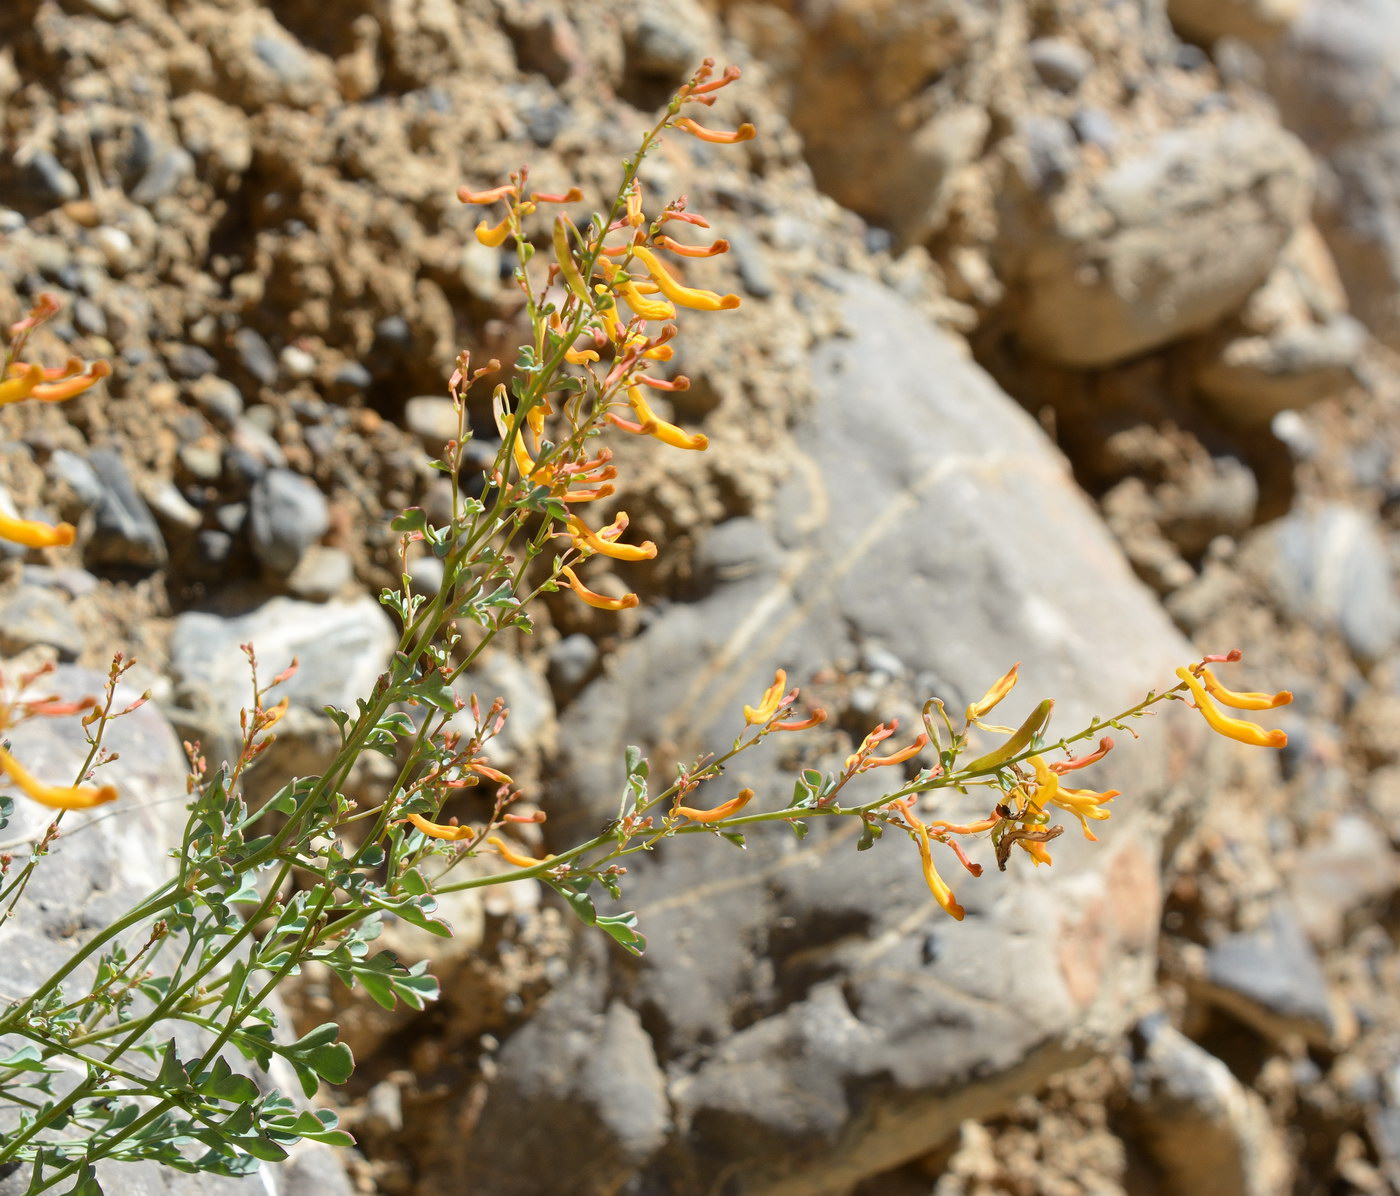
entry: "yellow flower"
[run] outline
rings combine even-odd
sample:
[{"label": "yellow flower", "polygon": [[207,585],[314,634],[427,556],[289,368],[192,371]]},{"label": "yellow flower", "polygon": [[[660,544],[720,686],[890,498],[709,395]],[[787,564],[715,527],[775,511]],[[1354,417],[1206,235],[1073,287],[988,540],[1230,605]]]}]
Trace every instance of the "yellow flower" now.
[{"label": "yellow flower", "polygon": [[527,868],[534,867],[547,863],[551,856],[540,859],[528,856],[512,848],[498,836],[492,835],[487,838],[488,844],[493,845],[504,860],[518,868]]},{"label": "yellow flower", "polygon": [[674,279],[651,251],[644,246],[634,246],[633,253],[647,268],[649,274],[666,297],[674,303],[689,308],[708,311],[731,310],[741,305],[738,295],[728,294],[721,296],[714,292],[684,286]]},{"label": "yellow flower", "polygon": [[0,748],[0,769],[7,773],[19,789],[27,796],[45,806],[58,809],[87,809],[115,800],[118,795],[116,788],[110,784],[98,787],[54,786],[41,783],[19,764],[7,750]]},{"label": "yellow flower", "polygon": [[965,909],[956,900],[952,890],[940,876],[932,859],[929,829],[913,811],[913,798],[908,798],[893,804],[898,807],[916,844],[920,856],[922,872],[926,883],[936,902],[950,915],[960,921],[965,917]]},{"label": "yellow flower", "polygon": [[746,704],[744,710],[746,725],[764,725],[774,716],[782,702],[786,689],[786,672],[779,668],[775,673],[775,680],[765,691],[757,707],[752,707]]},{"label": "yellow flower", "polygon": [[626,512],[619,512],[613,523],[595,534],[579,516],[569,514],[568,525],[570,535],[576,547],[615,559],[626,561],[637,561],[656,558],[657,552],[655,542],[645,541],[638,545],[626,545],[615,542],[627,527],[629,521]]},{"label": "yellow flower", "polygon": [[[965,716],[968,724],[982,725],[979,721],[1006,697],[1016,685],[1018,679],[1019,661],[1011,669],[989,688],[982,698],[968,707]],[[1003,733],[1012,733],[1012,728],[995,727],[985,729],[999,731]]]},{"label": "yellow flower", "polygon": [[1286,733],[1282,729],[1266,730],[1248,721],[1224,715],[1213,702],[1201,681],[1186,666],[1176,669],[1176,674],[1192,693],[1197,707],[1210,727],[1221,735],[1252,746],[1264,746],[1278,748],[1286,746],[1288,741]]},{"label": "yellow flower", "polygon": [[619,598],[611,598],[591,590],[582,583],[570,567],[565,566],[560,571],[568,585],[580,599],[590,606],[601,610],[618,611],[635,607],[640,603],[637,593],[630,592]]},{"label": "yellow flower", "polygon": [[416,813],[410,813],[405,816],[415,827],[430,837],[447,841],[470,841],[476,833],[469,827],[443,824],[433,822]]},{"label": "yellow flower", "polygon": [[40,548],[72,545],[76,532],[72,525],[65,522],[52,525],[37,521],[19,519],[0,513],[0,538],[21,544],[29,548]]},{"label": "yellow flower", "polygon": [[1293,699],[1293,693],[1287,690],[1272,694],[1253,692],[1238,692],[1228,689],[1217,680],[1209,668],[1202,667],[1201,678],[1208,693],[1225,705],[1238,709],[1255,710],[1273,709],[1291,703]]},{"label": "yellow flower", "polygon": [[673,447],[695,451],[704,451],[708,446],[708,437],[702,433],[686,433],[677,426],[659,418],[648,404],[639,386],[630,386],[628,390],[628,401],[634,412],[641,432],[648,434]]},{"label": "yellow flower", "polygon": [[703,810],[686,806],[676,806],[671,813],[703,824],[717,822],[737,814],[754,796],[754,790],[746,788],[741,790],[737,796],[709,810]]}]

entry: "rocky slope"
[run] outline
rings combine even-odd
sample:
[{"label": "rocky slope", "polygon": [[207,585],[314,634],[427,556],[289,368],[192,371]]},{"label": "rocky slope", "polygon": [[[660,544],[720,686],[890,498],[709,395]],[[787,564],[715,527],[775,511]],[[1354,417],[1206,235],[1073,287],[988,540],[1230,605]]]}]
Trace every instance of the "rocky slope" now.
[{"label": "rocky slope", "polygon": [[983,878],[965,925],[941,924],[895,845],[858,857],[836,836],[675,851],[631,879],[654,949],[639,967],[578,936],[529,888],[451,910],[458,940],[397,946],[432,953],[448,999],[428,1016],[392,1019],[309,976],[295,998],[308,1017],[339,1009],[362,1065],[345,1110],[362,1142],[350,1168],[365,1190],[523,1192],[1384,1192],[1400,1184],[1395,842],[1400,839],[1400,598],[1396,591],[1400,426],[1397,16],[1383,0],[766,2],[762,1],[347,0],[333,9],[299,0],[11,0],[0,16],[0,319],[48,289],[68,303],[45,349],[113,360],[109,386],[61,407],[8,409],[0,476],[11,504],[79,524],[73,550],[12,555],[0,580],[0,652],[102,665],[115,645],[134,651],[177,730],[218,748],[242,693],[237,643],[305,661],[274,769],[313,771],[327,749],[320,705],[349,699],[387,652],[387,621],[370,597],[395,570],[389,512],[444,501],[425,457],[443,441],[443,381],[459,348],[505,356],[523,327],[506,255],[475,243],[455,185],[488,185],[526,160],[540,185],[603,190],[654,105],[708,53],[746,68],[726,114],[763,130],[743,151],[673,143],[648,169],[649,194],[687,193],[735,245],[707,277],[745,296],[742,316],[688,332],[676,418],[711,435],[709,454],[628,456],[626,502],[642,534],[667,545],[633,618],[550,604],[534,639],[492,659],[473,682],[512,705],[512,771],[551,795],[551,837],[597,822],[628,741],[670,758],[706,745],[776,663],[809,676],[846,733],[937,693],[955,702],[1016,658],[1032,687],[1099,709],[1142,692],[1191,651],[1244,647],[1252,685],[1293,687],[1289,749],[1268,760],[1207,746],[1176,709],[1119,767],[1120,811],[1095,850],[1065,850],[1052,874]]}]

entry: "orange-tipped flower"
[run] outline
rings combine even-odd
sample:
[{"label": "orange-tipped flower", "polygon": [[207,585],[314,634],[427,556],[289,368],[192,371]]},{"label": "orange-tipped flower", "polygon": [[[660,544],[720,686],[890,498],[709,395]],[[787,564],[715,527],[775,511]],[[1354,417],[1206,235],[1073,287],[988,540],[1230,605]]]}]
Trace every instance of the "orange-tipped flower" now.
[{"label": "orange-tipped flower", "polygon": [[1088,825],[1088,819],[1105,820],[1110,818],[1110,812],[1102,806],[1121,794],[1118,790],[1096,791],[1059,786],[1053,799],[1054,804],[1077,818],[1081,824],[1085,837],[1091,841],[1097,841],[1097,837],[1093,834]]},{"label": "orange-tipped flower", "polygon": [[929,829],[912,810],[914,798],[907,798],[893,804],[900,810],[919,852],[924,879],[936,902],[950,915],[960,921],[965,917],[965,910],[957,901],[953,892],[938,872],[932,858]]},{"label": "orange-tipped flower", "polygon": [[714,292],[684,286],[674,279],[651,251],[644,246],[634,246],[633,253],[647,268],[649,274],[666,297],[674,303],[693,309],[710,311],[735,309],[741,304],[740,297],[731,293],[721,296]]},{"label": "orange-tipped flower", "polygon": [[486,221],[479,222],[474,232],[476,239],[482,244],[489,247],[498,247],[503,244],[510,233],[510,221],[508,215],[494,226],[488,225]]},{"label": "orange-tipped flower", "polygon": [[111,373],[111,366],[106,361],[97,361],[85,369],[80,359],[72,358],[62,367],[47,369],[36,364],[11,364],[5,381],[0,381],[0,405],[28,399],[50,402],[63,401],[84,392]]},{"label": "orange-tipped flower", "polygon": [[779,668],[775,673],[775,680],[765,691],[757,708],[747,705],[743,707],[746,725],[763,725],[769,722],[782,704],[783,698],[786,691],[786,672]]},{"label": "orange-tipped flower", "polygon": [[115,800],[119,794],[113,785],[93,787],[47,785],[40,782],[21,766],[7,750],[0,748],[0,767],[25,795],[47,807],[58,809],[87,809]]},{"label": "orange-tipped flower", "polygon": [[707,258],[727,252],[730,248],[730,242],[719,238],[707,246],[696,246],[680,243],[662,234],[655,237],[654,243],[657,247],[665,249],[684,257],[695,258]]},{"label": "orange-tipped flower", "polygon": [[640,431],[650,435],[673,447],[695,451],[704,451],[708,446],[708,437],[702,433],[687,433],[675,425],[659,418],[649,406],[640,388],[634,385],[628,388],[628,402],[637,416]]},{"label": "orange-tipped flower", "polygon": [[492,189],[474,192],[464,186],[458,189],[457,196],[460,202],[467,204],[483,205],[495,202],[508,196],[516,194],[516,185],[512,183],[507,183]]},{"label": "orange-tipped flower", "polygon": [[819,707],[814,709],[808,718],[800,720],[791,720],[772,724],[771,730],[780,732],[801,731],[809,729],[825,722],[828,716],[825,709]]},{"label": "orange-tipped flower", "polygon": [[1014,688],[1018,680],[1019,660],[1010,670],[994,683],[980,699],[968,707],[966,713],[966,721],[970,724],[976,723],[1000,703]]},{"label": "orange-tipped flower", "polygon": [[740,125],[738,129],[732,132],[719,131],[707,128],[687,117],[680,117],[673,122],[673,127],[688,133],[705,142],[720,144],[733,144],[753,139],[756,135],[756,128],[751,124],[746,122]]},{"label": "orange-tipped flower", "polygon": [[566,582],[579,598],[588,605],[597,609],[615,612],[635,607],[640,603],[636,593],[628,593],[619,598],[610,598],[589,589],[580,581],[570,567],[565,566],[560,570]]},{"label": "orange-tipped flower", "polygon": [[1253,710],[1263,710],[1272,709],[1291,703],[1293,699],[1293,692],[1285,690],[1272,694],[1253,692],[1237,692],[1226,687],[1217,680],[1209,668],[1202,667],[1200,674],[1201,679],[1207,692],[1222,704],[1238,709]]},{"label": "orange-tipped flower", "polygon": [[894,752],[884,757],[868,757],[862,767],[862,771],[871,768],[901,764],[911,759],[926,747],[930,741],[927,732],[921,732],[914,742],[906,748]]},{"label": "orange-tipped flower", "polygon": [[71,545],[75,538],[75,528],[64,521],[52,526],[43,522],[16,518],[0,513],[0,538],[24,545],[29,548],[40,548]]},{"label": "orange-tipped flower", "polygon": [[469,841],[476,835],[470,827],[435,823],[416,813],[410,813],[405,816],[415,827],[430,837],[441,840],[458,842]]},{"label": "orange-tipped flower", "polygon": [[755,796],[752,789],[745,788],[741,790],[737,796],[709,810],[702,810],[686,806],[676,806],[672,811],[675,815],[686,818],[694,822],[713,823],[734,816]]},{"label": "orange-tipped flower", "polygon": [[1100,741],[1097,749],[1088,755],[1067,761],[1051,763],[1050,768],[1059,775],[1084,768],[1103,759],[1114,748],[1114,740],[1110,737],[1103,737]]},{"label": "orange-tipped flower", "polygon": [[546,863],[552,856],[539,859],[526,855],[514,849],[503,840],[497,836],[492,835],[487,837],[487,843],[494,847],[504,860],[518,868],[525,868],[536,867]]},{"label": "orange-tipped flower", "polygon": [[628,518],[625,512],[619,512],[613,523],[598,533],[593,532],[580,517],[570,514],[568,521],[569,534],[576,546],[611,558],[626,561],[637,561],[655,558],[657,552],[656,545],[650,541],[645,541],[638,545],[617,544],[616,539],[628,527]]},{"label": "orange-tipped flower", "polygon": [[1248,721],[1224,715],[1215,705],[1199,679],[1186,666],[1176,669],[1176,675],[1186,684],[1208,725],[1219,734],[1248,745],[1281,748],[1287,745],[1287,735],[1282,729],[1266,730]]}]

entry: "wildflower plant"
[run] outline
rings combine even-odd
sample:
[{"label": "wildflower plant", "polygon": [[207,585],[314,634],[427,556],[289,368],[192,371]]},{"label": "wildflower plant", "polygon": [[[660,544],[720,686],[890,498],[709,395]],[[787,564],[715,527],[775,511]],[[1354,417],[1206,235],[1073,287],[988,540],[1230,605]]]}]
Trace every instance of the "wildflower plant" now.
[{"label": "wildflower plant", "polygon": [[[924,705],[919,733],[905,740],[895,720],[874,726],[836,770],[802,769],[789,795],[725,790],[726,765],[774,737],[815,731],[827,715],[802,707],[784,672],[735,717],[738,733],[728,749],[683,764],[669,783],[654,783],[640,749],[628,748],[616,814],[589,839],[531,855],[512,828],[547,820],[548,808],[523,810],[521,789],[490,758],[510,713],[502,702],[459,698],[455,684],[502,632],[531,630],[530,606],[545,593],[570,590],[573,598],[605,613],[638,605],[637,593],[607,594],[589,584],[595,556],[642,569],[659,548],[628,538],[629,515],[610,503],[622,481],[606,438],[620,433],[655,440],[659,451],[706,451],[706,435],[669,422],[652,403],[688,383],[659,369],[676,356],[682,308],[723,318],[741,299],[684,282],[684,263],[725,253],[726,241],[691,242],[709,224],[680,198],[648,213],[638,169],[665,133],[727,145],[754,137],[753,126],[718,132],[684,114],[710,104],[740,73],[704,63],[645,134],[606,210],[579,222],[568,211],[583,195],[532,191],[524,168],[497,187],[458,195],[493,211],[474,231],[484,245],[513,244],[530,333],[506,382],[495,360],[477,369],[463,352],[449,382],[459,429],[436,465],[452,482],[451,518],[436,525],[417,507],[395,519],[403,560],[401,587],[381,594],[402,628],[389,668],[352,711],[326,708],[339,729],[340,747],[322,775],[294,778],[256,806],[245,800],[243,781],[273,740],[289,702],[274,695],[297,664],[264,682],[252,645],[246,646],[253,686],[237,759],[211,767],[191,744],[186,828],[168,880],[89,940],[31,993],[0,1008],[0,1086],[9,1115],[0,1125],[0,1165],[28,1168],[30,1191],[99,1192],[96,1162],[154,1160],[183,1171],[241,1174],[283,1157],[297,1139],[349,1144],[334,1115],[264,1089],[249,1072],[285,1060],[309,1100],[322,1082],[343,1083],[354,1063],[333,1022],[293,1039],[274,1008],[278,985],[315,961],[383,1006],[421,1008],[438,994],[427,968],[373,947],[386,916],[446,937],[452,930],[436,913],[438,896],[535,877],[554,889],[577,916],[637,955],[647,946],[634,914],[600,914],[594,895],[622,899],[628,859],[666,840],[710,834],[736,841],[765,823],[787,823],[800,837],[813,817],[859,819],[863,849],[888,830],[909,837],[934,903],[958,920],[965,916],[936,858],[979,875],[963,843],[986,837],[1003,869],[1018,850],[1044,866],[1067,814],[1090,840],[1120,793],[1071,784],[1114,747],[1107,730],[1126,730],[1163,701],[1193,703],[1216,732],[1246,743],[1280,748],[1287,738],[1218,709],[1269,710],[1292,696],[1232,692],[1211,671],[1240,655],[1210,656],[1177,670],[1178,683],[1060,737],[1050,731],[1054,701],[1045,698],[1018,727],[988,721],[1019,680],[1014,666],[957,718],[935,697]],[[69,811],[120,797],[90,775],[104,760],[103,729],[126,711],[115,695],[128,662],[117,659],[104,698],[67,702],[39,692],[43,673],[23,677],[0,710],[7,727],[24,718],[81,715],[91,750],[75,785],[41,783],[3,746],[0,766],[18,793],[60,811],[21,867],[0,860],[0,922],[12,915]],[[0,401],[63,399],[95,383],[107,370],[73,361],[55,371],[20,361],[26,337],[57,306],[47,297],[9,333]],[[479,490],[465,484],[469,394],[486,386],[500,446]],[[399,770],[380,805],[358,806],[343,794],[353,767],[367,751],[392,759]],[[0,535],[33,547],[71,544],[73,529],[4,519]],[[985,816],[959,824],[933,817],[940,792],[985,793]],[[900,780],[876,799],[845,800],[853,778],[887,767]],[[430,594],[413,588],[409,557],[426,551],[442,561],[442,585]],[[446,808],[470,789],[480,816],[459,822]],[[194,1048],[181,1023],[203,1033]],[[0,798],[0,824],[14,807]]]}]

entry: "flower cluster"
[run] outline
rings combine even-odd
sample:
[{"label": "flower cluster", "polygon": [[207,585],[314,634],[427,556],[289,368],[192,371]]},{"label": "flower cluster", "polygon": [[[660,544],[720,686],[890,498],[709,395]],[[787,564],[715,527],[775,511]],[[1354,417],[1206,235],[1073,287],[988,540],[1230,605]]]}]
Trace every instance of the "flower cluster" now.
[{"label": "flower cluster", "polygon": [[[50,368],[20,359],[30,334],[61,309],[54,295],[42,292],[26,317],[10,325],[0,376],[0,406],[25,400],[52,402],[69,399],[85,391],[110,374],[110,366],[104,360],[88,365],[72,357],[62,367]],[[114,786],[55,786],[38,781],[11,753],[7,746],[0,746],[0,769],[25,796],[53,809],[85,809],[114,800],[118,796]],[[64,522],[53,525],[41,521],[20,519],[0,512],[0,537],[32,549],[72,545],[76,529]],[[0,732],[31,717],[88,714],[101,708],[94,698],[69,703],[51,695],[40,698],[22,697],[0,705]],[[49,669],[45,668],[18,679],[18,692],[24,696]]]},{"label": "flower cluster", "polygon": [[[543,290],[535,295],[524,269],[535,252],[523,225],[543,205],[569,205],[582,197],[577,187],[558,194],[529,191],[525,168],[511,175],[508,183],[484,191],[459,190],[459,199],[470,204],[505,203],[505,214],[494,225],[483,219],[474,232],[480,242],[494,247],[513,237],[523,266],[518,274],[537,336],[533,351],[519,366],[537,386],[495,389],[493,416],[518,485],[546,495],[570,551],[558,570],[558,580],[590,607],[614,612],[638,605],[636,593],[610,597],[585,585],[574,566],[595,555],[627,563],[655,558],[656,545],[622,541],[630,520],[623,510],[597,530],[575,507],[612,497],[617,470],[610,450],[592,443],[603,424],[683,450],[705,451],[709,440],[703,433],[687,431],[658,414],[647,394],[686,391],[690,381],[683,375],[666,378],[654,373],[655,365],[674,359],[677,308],[708,312],[737,309],[741,298],[689,285],[680,277],[680,260],[715,257],[730,248],[722,238],[703,245],[676,240],[668,233],[678,225],[709,229],[705,218],[688,210],[684,197],[667,204],[654,218],[647,216],[637,165],[665,130],[677,130],[710,142],[735,143],[755,136],[752,124],[721,133],[680,115],[685,104],[711,105],[719,91],[740,76],[733,66],[715,78],[713,60],[708,60],[678,93],[633,158],[611,212],[581,229],[565,211],[553,218],[550,240],[553,256]],[[561,368],[567,364],[579,372],[569,377]]]},{"label": "flower cluster", "polygon": [[[29,334],[59,311],[59,302],[52,294],[42,293],[27,316],[10,326],[8,344],[0,371],[0,406],[25,400],[52,402],[65,400],[82,393],[110,374],[110,366],[104,360],[87,365],[77,358],[71,358],[61,367],[47,368],[39,364],[20,360]],[[39,521],[19,519],[0,512],[0,538],[34,548],[72,545],[75,529],[67,523],[52,525]]]}]

